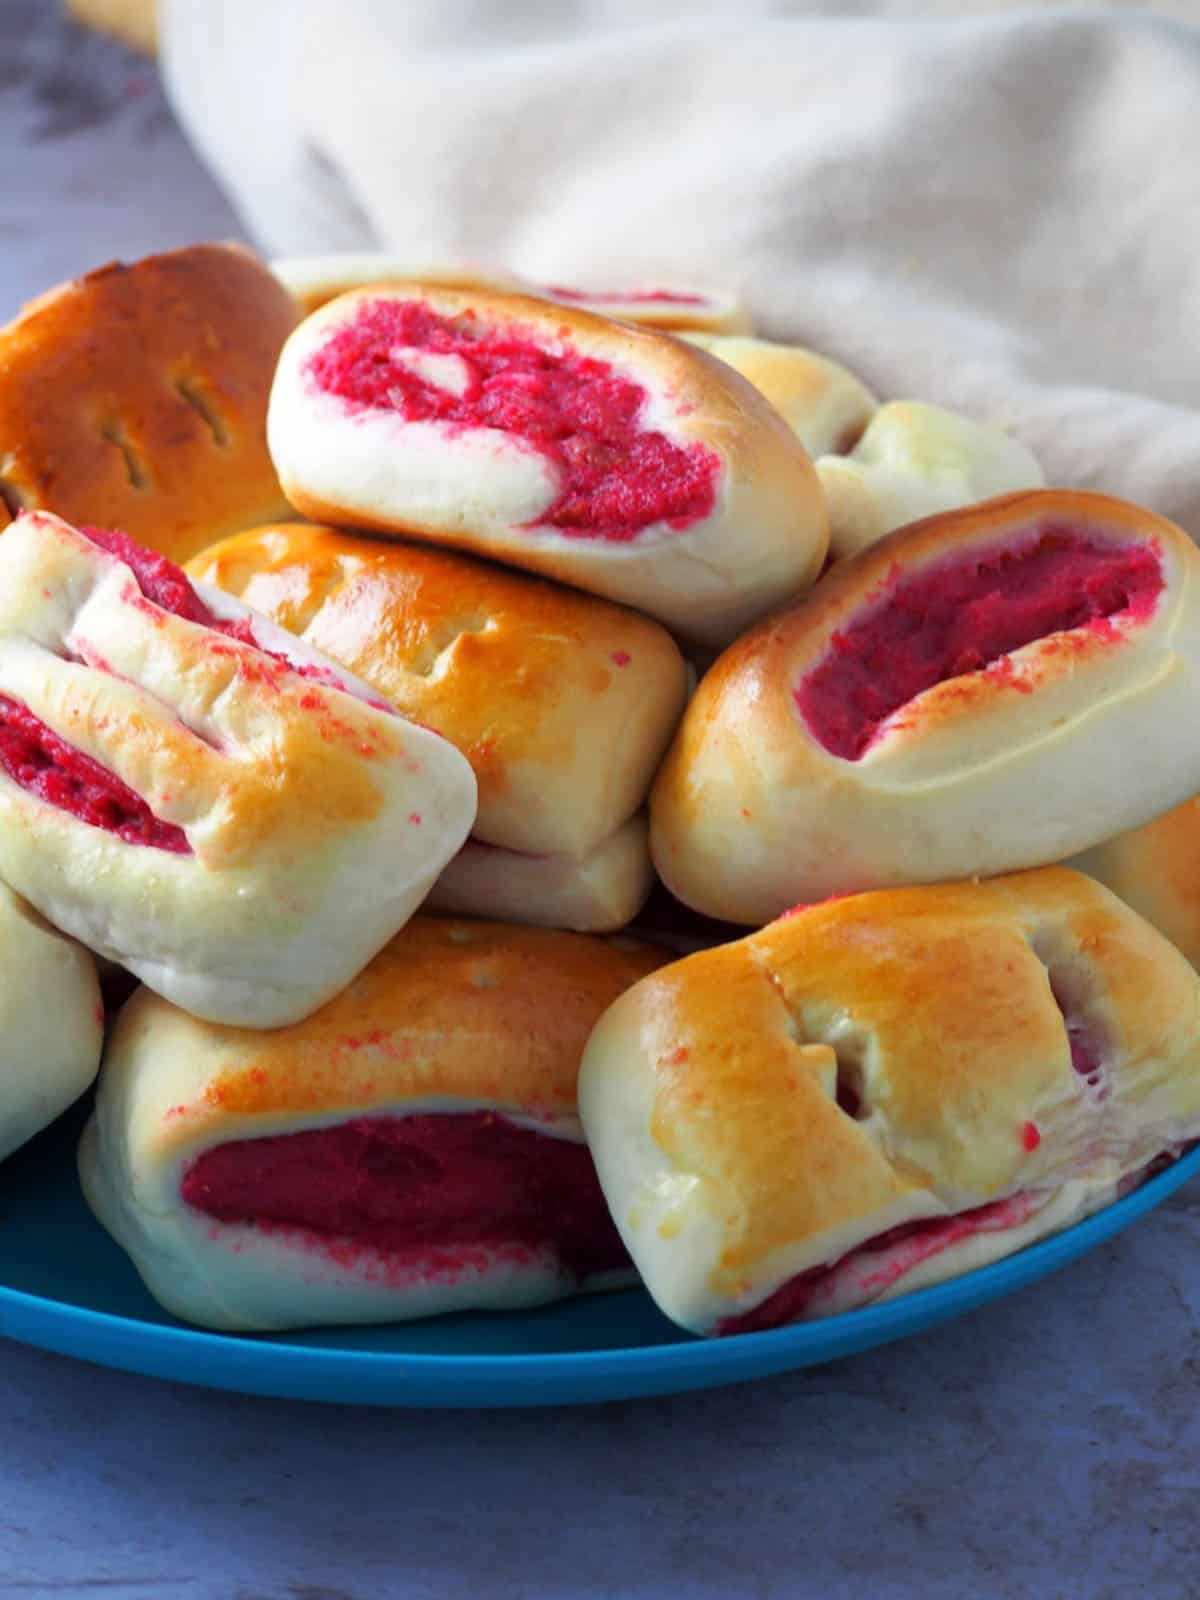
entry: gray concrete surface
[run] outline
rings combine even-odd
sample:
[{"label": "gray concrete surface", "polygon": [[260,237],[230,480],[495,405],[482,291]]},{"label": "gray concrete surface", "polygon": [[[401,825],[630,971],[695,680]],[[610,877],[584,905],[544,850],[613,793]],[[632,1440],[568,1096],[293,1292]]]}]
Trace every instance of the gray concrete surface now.
[{"label": "gray concrete surface", "polygon": [[[220,1395],[118,1374],[0,1342],[0,1598],[56,1595],[167,1600],[482,1600],[486,1597],[879,1600],[1194,1600],[1200,1592],[1200,1192],[1195,1185],[1112,1245],[1038,1287],[921,1338],[815,1371],[704,1395],[554,1412],[459,1414],[329,1408]],[[3,153],[0,315],[55,280],[107,258],[236,231],[237,223],[181,143],[148,65],[59,24],[52,0],[0,0],[0,149]]]}]

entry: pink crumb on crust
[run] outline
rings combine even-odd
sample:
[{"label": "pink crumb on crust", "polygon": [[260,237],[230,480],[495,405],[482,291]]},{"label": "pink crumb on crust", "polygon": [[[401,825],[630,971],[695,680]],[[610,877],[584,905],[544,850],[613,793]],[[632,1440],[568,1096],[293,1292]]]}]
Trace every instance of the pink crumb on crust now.
[{"label": "pink crumb on crust", "polygon": [[281,1229],[326,1254],[332,1247],[350,1259],[365,1251],[405,1279],[430,1250],[550,1253],[578,1278],[627,1266],[629,1261],[610,1218],[586,1145],[521,1127],[496,1114],[482,1111],[355,1118],[328,1128],[224,1143],[201,1154],[185,1171],[180,1190],[186,1204],[221,1223],[248,1223],[263,1231]]},{"label": "pink crumb on crust", "polygon": [[1113,617],[1143,622],[1151,613],[1164,585],[1160,550],[1151,542],[1114,545],[1064,527],[1047,529],[1034,542],[954,556],[907,578],[894,569],[882,596],[835,633],[824,656],[793,692],[806,726],[825,749],[844,760],[861,759],[891,714],[923,692],[949,679],[986,671],[997,680],[1026,691],[1031,687],[1014,674],[1009,654],[1049,635],[1084,629],[1116,640]]},{"label": "pink crumb on crust", "polygon": [[[581,355],[558,339],[492,328],[471,310],[455,318],[439,315],[421,301],[369,300],[306,363],[305,372],[318,389],[342,400],[351,411],[392,410],[409,422],[441,421],[451,429],[484,428],[503,432],[544,457],[553,467],[560,489],[554,502],[531,527],[551,527],[568,537],[630,542],[652,525],[664,524],[678,532],[713,513],[720,462],[704,444],[678,445],[641,423],[647,392],[602,360]],[[395,356],[397,350],[418,350],[459,358],[469,376],[461,395],[429,382]]]}]

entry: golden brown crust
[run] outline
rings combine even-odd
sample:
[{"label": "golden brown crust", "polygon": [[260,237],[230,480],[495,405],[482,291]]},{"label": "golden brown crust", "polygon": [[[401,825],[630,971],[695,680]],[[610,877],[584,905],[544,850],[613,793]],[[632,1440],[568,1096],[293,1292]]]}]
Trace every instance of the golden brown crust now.
[{"label": "golden brown crust", "polygon": [[[652,850],[657,868],[675,894],[707,915],[762,924],[796,901],[851,890],[1004,871],[1051,862],[1175,801],[1200,775],[1178,743],[1176,721],[1200,657],[1200,570],[1194,546],[1181,529],[1148,511],[1106,496],[1055,490],[1020,493],[913,523],[830,570],[808,596],[745,633],[703,677],[651,793]],[[866,612],[896,582],[936,562],[1065,525],[1097,541],[1151,543],[1160,553],[1165,589],[1151,616],[1120,626],[1059,632],[1012,653],[1008,669],[954,675],[918,695],[887,718],[883,736],[858,760],[841,759],[823,747],[798,710],[795,691],[841,629]],[[1127,753],[1142,750],[1136,772]]]},{"label": "golden brown crust", "polygon": [[336,997],[300,1024],[265,1033],[199,1021],[144,989],[122,1011],[108,1054],[113,1063],[161,1057],[162,1065],[146,1113],[161,1121],[158,1137],[166,1143],[204,1144],[256,1121],[362,1114],[416,1100],[486,1102],[548,1118],[574,1114],[578,1062],[594,1022],[619,994],[670,958],[667,952],[653,945],[470,920],[418,916]]},{"label": "golden brown crust", "polygon": [[1143,826],[1118,835],[1075,858],[1070,864],[1096,878],[1157,928],[1199,969],[1200,965],[1200,797],[1194,797]]},{"label": "golden brown crust", "polygon": [[158,53],[158,0],[67,0],[67,8],[76,19],[84,25],[113,36],[149,57]]},{"label": "golden brown crust", "polygon": [[[883,891],[811,906],[737,942],[689,958],[648,979],[614,1005],[590,1041],[580,1084],[585,1123],[617,1222],[630,1197],[609,1185],[614,1157],[602,1145],[620,1127],[627,1147],[633,1106],[649,1105],[649,1133],[670,1177],[638,1173],[647,1192],[679,1192],[678,1215],[658,1227],[653,1250],[664,1257],[677,1233],[715,1225],[718,1239],[708,1292],[731,1305],[756,1285],[761,1300],[766,1263],[791,1248],[803,1257],[789,1271],[820,1265],[909,1216],[939,1215],[1143,1163],[1200,1118],[1200,982],[1175,950],[1114,897],[1076,872],[1048,868],[989,881]],[[1093,1053],[1100,1077],[1092,1086],[1073,1060],[1067,1020]]]},{"label": "golden brown crust", "polygon": [[292,523],[251,530],[202,552],[188,564],[189,574],[226,590],[346,666],[406,713],[434,727],[468,756],[479,782],[478,838],[509,848],[581,853],[612,833],[638,807],[684,707],[687,669],[667,631],[628,609],[455,553],[345,534],[327,526]]},{"label": "golden brown crust", "polygon": [[[724,643],[766,610],[809,585],[819,572],[827,544],[827,517],[814,467],[788,424],[742,376],[705,352],[669,336],[523,295],[459,291],[425,284],[347,293],[304,321],[285,347],[273,387],[268,428],[272,451],[291,504],[308,518],[477,552],[633,606],[696,640]],[[639,424],[685,449],[700,445],[714,457],[712,508],[683,527],[651,522],[632,538],[576,537],[540,519],[554,502],[560,469],[504,431],[477,424],[461,427],[431,420],[413,425],[387,407],[352,408],[317,386],[308,364],[363,308],[388,302],[419,302],[443,317],[460,317],[605,363],[643,391]]]},{"label": "golden brown crust", "polygon": [[266,448],[265,416],[276,359],[298,315],[289,295],[252,253],[237,245],[205,244],[127,264],[113,263],[40,296],[0,332],[0,515],[4,523],[20,508],[48,508],[70,521],[118,528],[176,560],[230,531],[289,513]]}]

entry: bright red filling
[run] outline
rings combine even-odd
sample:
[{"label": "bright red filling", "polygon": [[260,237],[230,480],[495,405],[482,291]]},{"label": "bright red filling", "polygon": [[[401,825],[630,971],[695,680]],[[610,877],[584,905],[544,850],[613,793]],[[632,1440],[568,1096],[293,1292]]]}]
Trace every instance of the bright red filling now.
[{"label": "bright red filling", "polygon": [[650,302],[661,302],[665,304],[702,305],[709,303],[704,296],[667,290],[647,290],[622,293],[618,291],[590,291],[557,285],[545,285],[545,292],[560,300],[601,304],[636,304]]},{"label": "bright red filling", "polygon": [[[628,542],[652,524],[664,522],[678,531],[712,513],[719,459],[701,444],[684,449],[639,423],[647,393],[606,363],[568,351],[556,353],[527,338],[491,331],[470,312],[457,319],[440,317],[422,303],[382,300],[367,304],[311,358],[306,369],[320,389],[356,407],[393,410],[412,422],[435,420],[457,427],[498,429],[518,439],[553,463],[560,486],[559,496],[538,522],[570,536]],[[399,348],[460,357],[470,377],[461,396],[427,381],[392,355]]]},{"label": "bright red filling", "polygon": [[819,1291],[837,1274],[844,1272],[848,1266],[879,1254],[884,1256],[876,1268],[857,1281],[865,1301],[875,1297],[923,1262],[975,1234],[1001,1231],[1020,1226],[1037,1207],[1030,1195],[1018,1194],[950,1217],[926,1220],[900,1225],[868,1241],[834,1263],[820,1265],[794,1276],[751,1311],[722,1320],[715,1330],[719,1335],[762,1330],[800,1320]]},{"label": "bright red filling", "polygon": [[131,569],[144,596],[162,609],[189,621],[211,627],[218,626],[216,619],[197,594],[182,569],[164,557],[139,545],[123,532],[87,526],[78,529],[85,537],[117,558]]},{"label": "bright red filling", "polygon": [[1159,556],[1151,544],[1116,546],[1091,540],[1067,529],[1052,529],[1025,547],[954,559],[893,584],[883,599],[833,636],[825,657],[801,682],[794,695],[809,730],[834,755],[854,761],[864,754],[884,721],[901,706],[942,681],[1002,664],[1011,652],[1050,634],[1081,628],[1102,629],[1109,618],[1125,613],[1140,621],[1149,615],[1164,584]]},{"label": "bright red filling", "polygon": [[204,1153],[187,1169],[180,1189],[185,1203],[221,1222],[298,1230],[317,1248],[332,1240],[384,1256],[399,1275],[419,1268],[422,1256],[449,1246],[511,1253],[514,1244],[535,1253],[550,1248],[578,1278],[628,1266],[628,1258],[610,1218],[586,1145],[525,1129],[489,1112],[359,1118],[331,1128],[226,1143]]},{"label": "bright red filling", "polygon": [[[129,536],[119,531],[86,527],[79,530],[91,541],[115,556],[131,569],[143,595],[159,608],[252,647],[275,662],[304,678],[330,688],[345,690],[345,680],[324,665],[294,663],[287,656],[264,645],[255,635],[252,621],[248,616],[232,620],[218,618],[195,591],[183,570],[165,558],[136,544]],[[384,701],[374,698],[366,703],[396,716],[395,708]]]},{"label": "bright red filling", "polygon": [[0,766],[18,786],[86,823],[118,835],[128,843],[145,845],[181,854],[191,853],[184,830],[157,818],[142,799],[105,768],[68,743],[20,703],[0,695]]}]

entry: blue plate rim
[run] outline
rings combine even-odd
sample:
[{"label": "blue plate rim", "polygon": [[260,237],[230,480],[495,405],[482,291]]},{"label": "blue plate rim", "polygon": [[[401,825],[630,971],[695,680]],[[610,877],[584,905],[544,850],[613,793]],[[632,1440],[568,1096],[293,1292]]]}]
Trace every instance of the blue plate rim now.
[{"label": "blue plate rim", "polygon": [[[826,1362],[920,1332],[1032,1283],[1099,1246],[1166,1199],[1200,1171],[1200,1145],[1128,1195],[1069,1228],[960,1277],[882,1303],[821,1320],[720,1339],[699,1339],[681,1332],[678,1342],[587,1350],[482,1354],[379,1351],[285,1342],[270,1335],[232,1335],[129,1317],[0,1285],[0,1333],[23,1343],[127,1371],[237,1392],[304,1400],[414,1407],[485,1407],[574,1403],[643,1397],[749,1380]],[[316,1337],[335,1337],[337,1330],[309,1330]]]}]

